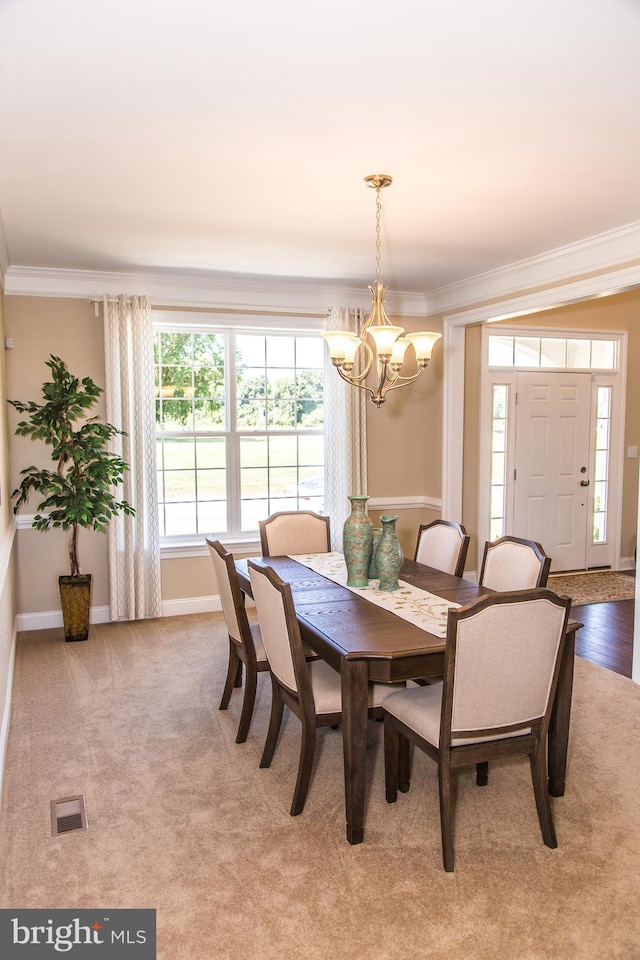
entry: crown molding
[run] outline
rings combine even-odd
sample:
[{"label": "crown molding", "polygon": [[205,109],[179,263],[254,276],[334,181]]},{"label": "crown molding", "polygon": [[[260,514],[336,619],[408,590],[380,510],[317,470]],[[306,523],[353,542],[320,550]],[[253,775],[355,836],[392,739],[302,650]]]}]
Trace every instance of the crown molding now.
[{"label": "crown molding", "polygon": [[[174,306],[259,311],[298,311],[324,315],[330,306],[367,307],[371,299],[366,286],[331,280],[181,271],[171,272],[144,271],[140,272],[112,272],[9,266],[5,273],[5,295],[13,296],[61,297],[101,299],[105,294],[148,295],[153,306]],[[387,305],[393,312],[409,316],[426,316],[429,311],[424,293],[390,291],[387,295]]]},{"label": "crown molding", "polygon": [[[4,273],[4,295],[101,299],[104,294],[147,294],[154,306],[173,306],[253,311],[308,312],[322,316],[331,305],[368,308],[369,294],[365,285],[336,280],[235,274],[199,271],[98,271],[10,266],[0,224],[0,270]],[[605,272],[640,259],[640,222],[636,222],[428,292],[388,291],[386,301],[390,312],[406,316],[427,316],[434,313],[458,310],[486,301],[498,300],[528,290],[568,282],[586,274]]]},{"label": "crown molding", "polygon": [[585,274],[605,271],[640,259],[640,222],[636,222],[547,252],[431,291],[429,295],[430,304],[434,305],[437,312],[462,309],[467,306],[501,298],[526,290],[551,284],[561,284]]},{"label": "crown molding", "polygon": [[9,261],[8,252],[4,230],[2,216],[0,210],[0,284],[4,290],[5,289],[6,277],[9,267]]},{"label": "crown molding", "polygon": [[502,321],[591,299],[605,297],[640,287],[640,263],[633,266],[591,276],[528,293],[495,302],[488,302],[480,306],[446,315],[444,319],[445,327],[465,326],[476,323]]}]

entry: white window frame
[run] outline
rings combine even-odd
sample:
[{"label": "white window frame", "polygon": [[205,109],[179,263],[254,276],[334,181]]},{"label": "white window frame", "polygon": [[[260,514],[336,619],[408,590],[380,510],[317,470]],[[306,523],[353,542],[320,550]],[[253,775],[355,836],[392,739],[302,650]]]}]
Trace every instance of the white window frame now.
[{"label": "white window frame", "polygon": [[[285,311],[277,315],[267,315],[247,313],[177,311],[153,309],[153,332],[210,333],[222,334],[232,330],[238,333],[267,335],[271,334],[308,335],[318,335],[325,327],[325,315],[290,313]],[[208,551],[203,534],[198,533],[189,535],[160,537],[162,559],[178,559],[189,557],[207,556]],[[260,552],[260,541],[257,535],[232,535],[221,538],[228,549],[250,553]],[[238,487],[239,441],[237,437],[228,447],[230,455],[227,464],[228,486]],[[231,376],[235,376],[235,357],[231,357],[230,373],[225,378],[226,401],[230,428],[235,419],[235,406],[231,404]],[[235,520],[240,520],[235,514],[239,508],[239,503],[231,509]],[[229,430],[220,430],[221,434],[229,436]]]}]

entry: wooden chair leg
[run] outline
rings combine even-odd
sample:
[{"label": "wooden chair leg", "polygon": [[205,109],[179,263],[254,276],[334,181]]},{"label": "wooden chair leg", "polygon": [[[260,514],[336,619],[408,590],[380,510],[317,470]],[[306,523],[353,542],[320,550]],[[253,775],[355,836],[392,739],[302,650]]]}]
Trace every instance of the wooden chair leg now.
[{"label": "wooden chair leg", "polygon": [[539,821],[544,843],[551,848],[557,848],[557,842],[547,784],[547,767],[545,755],[544,743],[541,743],[530,756],[530,761],[534,792]]},{"label": "wooden chair leg", "polygon": [[409,791],[410,785],[411,757],[411,744],[407,737],[400,735],[399,740],[398,763],[398,788],[401,792],[405,793]]},{"label": "wooden chair leg", "polygon": [[486,761],[476,763],[476,782],[478,786],[486,786],[488,782],[489,761]]},{"label": "wooden chair leg", "polygon": [[302,736],[300,758],[297,778],[292,805],[290,811],[291,816],[297,816],[303,811],[309,786],[316,745],[316,727],[302,722]]},{"label": "wooden chair leg", "polygon": [[240,721],[236,739],[236,743],[244,743],[247,738],[254,708],[257,685],[257,670],[245,667],[245,689]]},{"label": "wooden chair leg", "polygon": [[284,703],[280,696],[277,685],[272,676],[272,702],[269,726],[265,745],[260,763],[260,768],[267,768],[270,766],[277,742],[283,715]]},{"label": "wooden chair leg", "polygon": [[398,771],[399,735],[390,716],[387,714],[384,718],[384,751],[385,773],[385,788],[386,800],[389,804],[397,801]]},{"label": "wooden chair leg", "polygon": [[222,698],[219,706],[219,710],[227,710],[233,688],[239,685],[238,680],[241,682],[242,672],[242,662],[238,655],[235,643],[229,638],[229,657],[227,673]]},{"label": "wooden chair leg", "polygon": [[448,872],[453,872],[454,868],[453,835],[453,819],[451,774],[448,764],[440,761],[438,770],[442,848],[444,869]]}]

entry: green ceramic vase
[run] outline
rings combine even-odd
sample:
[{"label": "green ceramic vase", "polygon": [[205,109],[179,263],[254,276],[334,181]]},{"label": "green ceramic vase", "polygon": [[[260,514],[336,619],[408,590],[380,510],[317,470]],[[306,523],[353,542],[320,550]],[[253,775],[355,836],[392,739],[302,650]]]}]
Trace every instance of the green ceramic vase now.
[{"label": "green ceramic vase", "polygon": [[351,513],[344,523],[343,532],[343,548],[347,572],[347,586],[359,588],[368,587],[368,574],[372,551],[373,525],[365,509],[368,496],[353,495],[348,497],[351,504]]},{"label": "green ceramic vase", "polygon": [[382,528],[373,527],[373,535],[371,559],[368,574],[369,580],[377,578],[376,555],[376,552],[379,541],[382,534]]},{"label": "green ceramic vase", "polygon": [[399,589],[398,578],[404,562],[404,557],[402,549],[397,537],[395,526],[398,517],[391,515],[382,515],[380,519],[382,526],[382,534],[376,549],[375,562],[376,570],[379,581],[379,589],[386,592],[391,592]]}]

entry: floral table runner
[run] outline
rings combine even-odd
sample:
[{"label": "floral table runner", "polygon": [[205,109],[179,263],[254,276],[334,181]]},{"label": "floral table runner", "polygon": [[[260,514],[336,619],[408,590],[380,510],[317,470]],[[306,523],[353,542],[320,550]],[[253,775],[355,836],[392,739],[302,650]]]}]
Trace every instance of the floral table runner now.
[{"label": "floral table runner", "polygon": [[359,595],[419,627],[441,638],[446,638],[448,609],[459,605],[399,580],[400,589],[393,592],[379,591],[377,578],[370,580],[367,588],[347,587],[347,572],[343,554],[336,552],[289,556],[290,558]]}]

